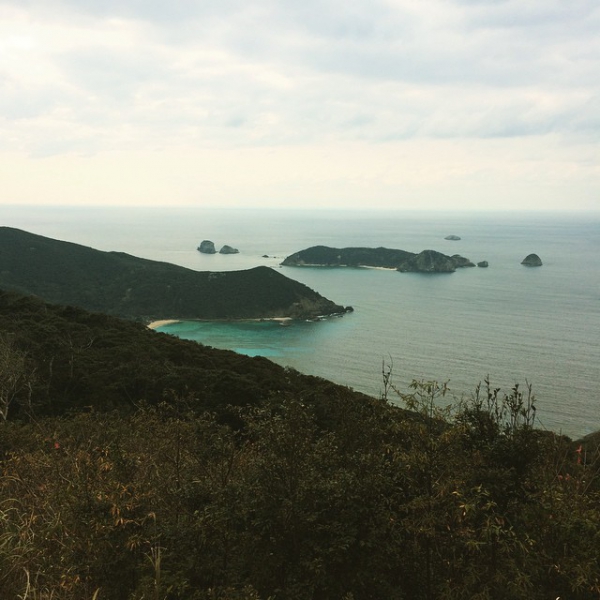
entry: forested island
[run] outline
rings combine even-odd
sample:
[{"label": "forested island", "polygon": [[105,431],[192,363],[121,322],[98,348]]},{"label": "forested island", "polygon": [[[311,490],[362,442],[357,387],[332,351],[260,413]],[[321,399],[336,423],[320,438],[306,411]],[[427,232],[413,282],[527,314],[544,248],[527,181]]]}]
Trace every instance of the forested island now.
[{"label": "forested island", "polygon": [[332,267],[367,267],[393,269],[403,272],[442,273],[453,273],[457,268],[474,267],[474,263],[458,254],[449,256],[433,250],[425,250],[419,253],[414,253],[403,250],[380,247],[376,248],[353,247],[343,248],[334,248],[326,246],[314,246],[298,252],[286,257],[282,263],[283,266],[307,267],[321,266]]},{"label": "forested island", "polygon": [[149,322],[160,319],[237,319],[282,317],[307,318],[343,313],[345,309],[305,286],[267,267],[258,267],[244,271],[218,272],[200,272],[167,263],[143,259],[119,252],[104,252],[69,242],[60,241],[8,227],[0,227],[0,287],[38,296],[49,302],[76,306],[117,316]]},{"label": "forested island", "polygon": [[76,308],[48,304],[37,298],[0,290],[0,590],[6,599],[107,600],[227,600],[392,599],[597,599],[600,582],[600,491],[598,447],[594,437],[576,441],[535,428],[535,399],[529,386],[502,391],[485,382],[451,409],[446,385],[418,380],[406,391],[394,388],[392,368],[383,365],[381,397],[372,398],[319,378],[306,376],[263,359],[217,350],[150,330],[142,324]]}]

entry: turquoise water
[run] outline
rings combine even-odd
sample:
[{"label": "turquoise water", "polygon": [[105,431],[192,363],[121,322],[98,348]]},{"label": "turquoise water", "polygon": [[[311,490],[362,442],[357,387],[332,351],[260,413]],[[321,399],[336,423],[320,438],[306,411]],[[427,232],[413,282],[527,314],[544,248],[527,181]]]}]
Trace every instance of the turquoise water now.
[{"label": "turquoise water", "polygon": [[[340,304],[355,306],[355,313],[318,322],[295,322],[287,326],[271,321],[230,323],[186,322],[165,326],[160,330],[217,347],[231,349],[252,356],[260,355],[307,373],[318,375],[376,396],[380,392],[382,361],[393,362],[394,380],[402,389],[414,378],[445,380],[456,397],[472,392],[476,384],[489,374],[494,385],[509,388],[516,382],[531,382],[538,401],[540,426],[578,436],[600,428],[600,215],[496,214],[359,213],[284,211],[238,211],[187,209],[61,209],[0,207],[0,223],[106,250],[126,251],[137,256],[174,263],[198,270],[234,270],[266,264],[306,284]],[[336,246],[385,246],[417,252],[428,248],[490,262],[489,269],[464,269],[453,274],[423,275],[371,269],[283,268],[278,265],[290,253],[317,244]],[[195,250],[202,239],[212,239],[218,247],[227,243],[240,249],[240,255],[201,255]],[[540,255],[545,265],[540,268],[525,268],[519,262],[532,251]],[[457,242],[443,240],[449,233],[462,236]]]}]

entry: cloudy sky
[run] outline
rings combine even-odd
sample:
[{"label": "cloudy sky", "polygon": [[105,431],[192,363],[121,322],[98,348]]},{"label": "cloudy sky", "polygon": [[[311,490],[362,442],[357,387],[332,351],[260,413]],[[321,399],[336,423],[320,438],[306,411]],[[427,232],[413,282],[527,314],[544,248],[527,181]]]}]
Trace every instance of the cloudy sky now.
[{"label": "cloudy sky", "polygon": [[600,2],[593,0],[0,0],[0,202],[24,204],[271,206],[347,208],[494,209],[600,209]]}]

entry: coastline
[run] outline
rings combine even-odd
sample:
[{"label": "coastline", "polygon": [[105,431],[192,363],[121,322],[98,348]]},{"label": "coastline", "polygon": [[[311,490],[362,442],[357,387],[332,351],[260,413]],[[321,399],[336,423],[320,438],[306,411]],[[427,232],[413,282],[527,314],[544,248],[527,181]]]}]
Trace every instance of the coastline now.
[{"label": "coastline", "polygon": [[[230,319],[184,319],[194,321],[225,322],[246,321],[252,322],[273,321],[278,322],[281,324],[290,324],[288,323],[294,319],[291,317],[264,317],[260,318],[252,318]],[[160,327],[171,324],[180,323],[183,319],[163,319],[161,320],[157,320],[147,324],[147,327],[154,330]]]},{"label": "coastline", "polygon": [[339,268],[350,269],[370,269],[386,271],[396,271],[399,269],[396,267],[390,267],[376,266],[360,264],[356,265],[338,264],[318,264],[306,263],[285,265],[281,262],[281,266],[284,266],[298,268],[328,268],[335,269]]}]

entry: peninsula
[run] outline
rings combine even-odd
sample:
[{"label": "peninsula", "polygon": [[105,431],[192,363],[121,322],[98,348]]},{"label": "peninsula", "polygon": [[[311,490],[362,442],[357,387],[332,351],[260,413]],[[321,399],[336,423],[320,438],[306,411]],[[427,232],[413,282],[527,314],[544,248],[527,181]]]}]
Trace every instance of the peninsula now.
[{"label": "peninsula", "polygon": [[346,312],[345,308],[327,299],[303,284],[299,283],[268,267],[259,267],[242,271],[220,272],[201,272],[166,263],[144,259],[120,252],[105,252],[69,242],[60,241],[8,227],[0,227],[0,288],[39,297],[48,302],[79,307],[84,309],[149,323],[161,319],[245,319],[285,317],[306,319]]}]

